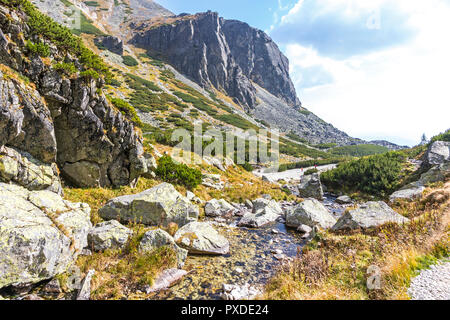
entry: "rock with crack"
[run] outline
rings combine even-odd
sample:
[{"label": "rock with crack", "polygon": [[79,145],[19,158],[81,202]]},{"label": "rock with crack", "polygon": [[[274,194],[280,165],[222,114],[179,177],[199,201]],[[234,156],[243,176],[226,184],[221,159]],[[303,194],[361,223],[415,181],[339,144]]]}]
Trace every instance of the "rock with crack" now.
[{"label": "rock with crack", "polygon": [[205,212],[205,215],[211,217],[219,217],[230,212],[231,211],[235,211],[235,209],[233,206],[223,199],[217,200],[219,199],[213,199],[207,202],[206,203],[204,208]]},{"label": "rock with crack", "polygon": [[52,278],[57,275],[65,272],[74,261],[80,251],[87,246],[87,235],[92,226],[90,219],[90,208],[85,204],[67,202],[58,195],[49,191],[30,191],[20,186],[9,184],[0,183],[0,288],[8,286],[21,286],[35,283]]},{"label": "rock with crack", "polygon": [[129,238],[132,234],[132,231],[115,220],[112,220],[104,222],[95,225],[88,235],[88,243],[89,247],[95,251],[104,251],[108,249],[119,249],[123,248],[126,244]]},{"label": "rock with crack", "polygon": [[427,151],[426,158],[426,163],[431,166],[435,165],[439,165],[445,162],[446,162],[450,161],[450,142],[442,141],[437,141],[433,143],[432,143],[428,149]]},{"label": "rock with crack", "polygon": [[323,190],[322,185],[320,179],[320,174],[316,173],[313,174],[305,176],[303,176],[299,185],[298,186],[299,195],[302,197],[307,198],[314,198],[318,200],[323,200]]},{"label": "rock with crack", "polygon": [[1,146],[0,149],[0,181],[7,182],[13,182],[26,188],[29,190],[48,190],[62,195],[62,189],[57,167],[55,163],[50,164],[46,164],[34,158],[28,153],[24,152],[20,152],[12,148]]},{"label": "rock with crack", "polygon": [[159,291],[164,290],[169,288],[181,280],[187,273],[185,270],[175,269],[167,269],[162,272],[156,279],[153,285],[151,286],[146,286],[145,291],[148,294]]},{"label": "rock with crack", "polygon": [[184,226],[177,231],[174,237],[175,242],[181,247],[187,249],[190,254],[213,255],[223,255],[229,253],[229,243],[227,239],[219,234],[209,223],[201,222],[193,222]]},{"label": "rock with crack", "polygon": [[395,223],[402,224],[407,222],[410,220],[404,217],[393,210],[383,201],[375,202],[374,201],[359,205],[356,209],[346,212],[336,223],[332,228],[333,231],[363,229],[367,229],[377,227],[387,223]]},{"label": "rock with crack", "polygon": [[123,55],[124,50],[123,49],[123,41],[120,39],[116,37],[108,35],[104,36],[101,36],[94,39],[94,43],[98,46],[103,47],[110,51],[111,52],[119,55]]},{"label": "rock with crack", "polygon": [[103,219],[108,220],[116,219],[123,222],[131,222],[136,221],[148,225],[159,225],[168,226],[169,223],[173,222],[181,226],[193,221],[197,220],[199,213],[199,208],[178,192],[173,185],[166,183],[162,184],[135,195],[126,195],[112,199],[106,203],[106,205],[99,210],[99,214]]},{"label": "rock with crack", "polygon": [[91,292],[91,282],[93,277],[95,273],[95,270],[91,269],[92,270],[89,270],[83,281],[81,285],[81,288],[78,294],[76,299],[79,300],[90,300]]},{"label": "rock with crack", "polygon": [[301,225],[306,225],[310,227],[314,227],[317,226],[323,229],[327,229],[332,227],[336,224],[336,220],[332,214],[322,203],[315,199],[307,199],[301,203],[293,209],[287,212],[286,219],[286,224],[288,227],[297,228]]},{"label": "rock with crack", "polygon": [[171,247],[176,253],[178,269],[184,266],[188,253],[188,251],[178,246],[172,236],[165,231],[161,229],[157,229],[155,230],[151,230],[145,233],[140,243],[139,247],[139,251],[143,253],[149,253],[161,247],[166,246]]},{"label": "rock with crack", "polygon": [[269,200],[261,198],[253,201],[253,213],[245,213],[243,217],[239,221],[238,225],[252,228],[258,228],[273,222],[277,220],[283,213],[283,211],[279,205],[275,200]]}]

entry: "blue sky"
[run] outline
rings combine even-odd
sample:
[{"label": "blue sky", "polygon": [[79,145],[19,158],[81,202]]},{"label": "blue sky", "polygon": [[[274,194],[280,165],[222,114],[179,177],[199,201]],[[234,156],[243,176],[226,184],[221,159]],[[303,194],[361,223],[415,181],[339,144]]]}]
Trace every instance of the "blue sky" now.
[{"label": "blue sky", "polygon": [[324,119],[353,136],[365,139],[386,139],[399,144],[413,145],[419,142],[422,133],[431,136],[450,128],[450,98],[448,87],[450,45],[447,34],[450,29],[450,0],[240,0],[193,0],[160,0],[159,3],[175,13],[213,10],[228,19],[238,19],[269,33],[289,59],[291,76],[303,105]]}]

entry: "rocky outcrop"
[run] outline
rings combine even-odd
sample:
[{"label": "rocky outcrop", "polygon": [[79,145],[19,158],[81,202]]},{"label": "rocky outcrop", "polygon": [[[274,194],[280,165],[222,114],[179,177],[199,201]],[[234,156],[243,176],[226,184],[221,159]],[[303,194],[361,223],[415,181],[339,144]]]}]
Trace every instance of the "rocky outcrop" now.
[{"label": "rocky outcrop", "polygon": [[184,226],[177,231],[174,237],[175,242],[181,247],[187,249],[191,254],[220,255],[227,254],[229,251],[229,243],[227,239],[219,234],[209,223],[199,222],[193,222]]},{"label": "rocky outcrop", "polygon": [[356,209],[346,212],[336,223],[331,230],[337,231],[361,229],[367,229],[377,227],[389,223],[395,223],[402,224],[408,222],[409,220],[396,212],[392,209],[384,202],[380,201],[381,202],[369,202],[359,205]]},{"label": "rocky outcrop", "polygon": [[286,214],[286,224],[288,227],[297,228],[302,225],[313,227],[317,226],[323,229],[327,229],[333,227],[337,221],[328,209],[326,209],[324,205],[315,199],[307,199]]},{"label": "rocky outcrop", "polygon": [[432,143],[430,147],[428,148],[426,156],[426,163],[431,166],[438,165],[442,164],[442,163],[450,161],[450,142],[441,141],[437,141],[433,143]]},{"label": "rocky outcrop", "polygon": [[228,213],[231,211],[235,211],[235,209],[233,206],[223,199],[217,200],[219,199],[213,199],[207,202],[206,202],[204,210],[206,216],[214,217],[218,217]]},{"label": "rocky outcrop", "polygon": [[24,187],[29,190],[48,190],[60,194],[62,193],[62,189],[57,166],[55,163],[51,164],[46,164],[33,158],[30,154],[23,152],[18,152],[17,150],[4,146],[0,146],[0,181],[5,182],[13,182]]},{"label": "rocky outcrop", "polygon": [[126,195],[109,200],[99,211],[100,216],[104,219],[109,220],[117,219],[124,222],[139,222],[148,225],[162,225],[166,226],[172,222],[182,226],[190,222],[197,220],[199,213],[198,207],[194,205],[186,198],[179,193],[171,184],[164,183],[135,195]]},{"label": "rocky outcrop", "polygon": [[95,251],[103,251],[109,249],[119,249],[123,248],[126,244],[132,232],[131,230],[122,225],[116,220],[112,220],[97,224],[90,232],[88,236],[88,241],[89,247]]},{"label": "rocky outcrop", "polygon": [[421,175],[418,181],[413,182],[406,185],[392,194],[389,201],[393,202],[397,200],[412,200],[420,197],[423,193],[427,185],[437,182],[449,180],[450,176],[450,142],[437,141],[430,145],[427,151],[425,161],[422,165],[422,170],[429,169]]},{"label": "rocky outcrop", "polygon": [[[0,72],[0,146],[9,146],[28,153],[36,159],[48,164],[56,162],[61,170],[63,177],[70,183],[78,187],[103,186],[115,186],[133,184],[140,175],[148,171],[143,153],[142,138],[131,123],[121,113],[111,106],[100,89],[104,83],[103,79],[87,81],[83,78],[64,76],[64,70],[55,70],[53,66],[59,63],[73,64],[77,69],[82,70],[80,59],[66,52],[49,41],[32,32],[26,22],[28,17],[16,8],[0,6],[0,27],[3,43],[0,47],[0,63],[4,64],[8,75]],[[50,54],[45,60],[27,48],[27,41],[44,43],[49,49]],[[26,85],[28,80],[32,85]]]},{"label": "rocky outcrop", "polygon": [[279,49],[275,42],[263,31],[251,27],[246,23],[235,20],[222,20],[222,29],[233,57],[242,70],[244,75],[249,78],[252,82],[257,83],[260,87],[264,88],[277,97],[282,98],[289,106],[300,106],[301,104],[297,96],[295,88],[290,78],[289,71],[289,61]]},{"label": "rocky outcrop", "polygon": [[101,36],[94,39],[95,44],[100,47],[104,47],[105,48],[111,52],[119,55],[123,55],[124,50],[123,47],[123,42],[122,40],[118,38],[113,36],[108,35],[106,36]]},{"label": "rocky outcrop", "polygon": [[55,193],[48,191],[31,191],[16,185],[0,183],[0,288],[8,286],[22,286],[46,280],[66,271],[81,250],[87,246],[87,236],[92,226],[90,220],[90,208],[85,204],[67,202]]},{"label": "rocky outcrop", "polygon": [[135,34],[130,43],[149,51],[152,55],[161,57],[172,65],[179,71],[188,76],[202,86],[222,89],[239,103],[249,109],[255,108],[256,103],[255,89],[252,81],[264,87],[275,95],[283,99],[292,106],[296,106],[300,104],[289,76],[289,64],[287,59],[280,51],[276,45],[264,32],[251,28],[247,24],[236,21],[228,21],[221,18],[214,12],[207,12],[177,19],[171,24],[154,24],[150,21],[135,27]]},{"label": "rocky outcrop", "polygon": [[188,253],[188,251],[179,247],[175,242],[175,241],[168,233],[161,229],[157,229],[155,230],[151,230],[145,233],[140,243],[139,248],[140,252],[145,253],[151,253],[152,251],[164,246],[167,246],[171,248],[176,252],[178,268],[182,268],[184,266]]},{"label": "rocky outcrop", "polygon": [[320,174],[317,173],[301,177],[301,181],[298,187],[299,194],[301,197],[308,198],[314,198],[318,200],[323,200],[323,190],[322,185],[320,179]]},{"label": "rocky outcrop", "polygon": [[258,228],[273,222],[277,220],[283,213],[283,210],[275,200],[271,200],[260,198],[253,201],[253,213],[245,213],[238,223],[239,226],[254,228]]}]

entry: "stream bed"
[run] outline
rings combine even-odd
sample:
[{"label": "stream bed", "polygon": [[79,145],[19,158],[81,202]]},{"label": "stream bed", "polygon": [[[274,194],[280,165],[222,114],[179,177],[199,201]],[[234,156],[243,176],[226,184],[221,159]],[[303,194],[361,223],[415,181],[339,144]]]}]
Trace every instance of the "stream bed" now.
[{"label": "stream bed", "polygon": [[[230,251],[227,255],[219,256],[200,256],[190,255],[186,261],[184,269],[189,272],[179,283],[166,290],[161,291],[155,294],[152,299],[169,300],[173,299],[192,300],[216,300],[221,298],[223,284],[229,284],[242,286],[248,284],[260,290],[275,273],[282,262],[275,258],[274,252],[279,249],[288,258],[294,258],[301,252],[301,248],[306,244],[307,240],[302,239],[301,235],[293,229],[286,228],[284,222],[276,222],[257,229],[253,229],[236,227],[236,223],[240,218],[235,218],[227,223],[222,222],[218,223],[213,219],[206,218],[206,221],[212,222],[217,231],[228,239],[230,243]],[[335,203],[335,197],[326,194],[323,204],[338,218],[344,212],[345,207]]]}]

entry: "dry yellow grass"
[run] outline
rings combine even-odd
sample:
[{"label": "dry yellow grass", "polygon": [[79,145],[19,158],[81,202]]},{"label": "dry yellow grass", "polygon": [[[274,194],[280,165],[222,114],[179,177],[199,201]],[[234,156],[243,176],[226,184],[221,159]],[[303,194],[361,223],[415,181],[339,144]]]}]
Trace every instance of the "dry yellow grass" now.
[{"label": "dry yellow grass", "polygon": [[[304,250],[303,254],[292,263],[284,266],[268,284],[263,299],[297,299],[301,300],[344,299],[388,299],[393,300],[408,299],[407,290],[411,279],[417,271],[449,255],[450,187],[449,181],[443,186],[430,190],[419,200],[411,203],[397,204],[396,210],[411,218],[411,222],[402,226],[392,224],[384,226],[366,233],[355,233],[351,235],[342,235],[327,233],[319,234]],[[371,290],[367,289],[368,269],[371,265],[379,267],[381,271],[381,290]]]}]

